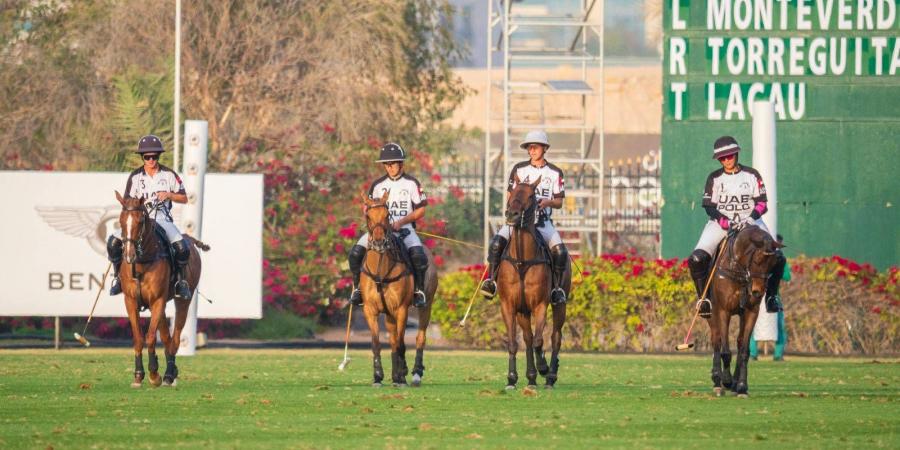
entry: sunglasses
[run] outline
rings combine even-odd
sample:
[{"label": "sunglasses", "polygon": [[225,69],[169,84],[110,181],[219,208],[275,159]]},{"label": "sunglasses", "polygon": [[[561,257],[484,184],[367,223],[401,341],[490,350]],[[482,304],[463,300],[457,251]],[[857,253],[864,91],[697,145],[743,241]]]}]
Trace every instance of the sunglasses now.
[{"label": "sunglasses", "polygon": [[398,165],[402,163],[398,161],[393,161],[391,162],[384,162],[383,165],[385,166],[389,166]]},{"label": "sunglasses", "polygon": [[718,158],[719,161],[724,161],[732,159],[736,157],[736,154],[730,154],[732,155],[723,156]]},{"label": "sunglasses", "polygon": [[156,154],[144,154],[146,155],[142,155],[143,160],[145,161],[154,160],[158,160],[160,155]]}]

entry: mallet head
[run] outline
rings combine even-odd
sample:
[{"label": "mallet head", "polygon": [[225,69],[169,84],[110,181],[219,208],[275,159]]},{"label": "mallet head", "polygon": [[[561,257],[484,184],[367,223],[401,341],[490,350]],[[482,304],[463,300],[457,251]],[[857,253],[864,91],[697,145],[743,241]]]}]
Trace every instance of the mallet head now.
[{"label": "mallet head", "polygon": [[85,346],[86,347],[90,347],[90,342],[83,336],[76,332],[74,334],[75,339]]},{"label": "mallet head", "polygon": [[349,362],[349,358],[345,358],[340,364],[338,368],[340,372],[341,371],[344,371],[346,366]]},{"label": "mallet head", "polygon": [[683,343],[677,345],[676,348],[677,351],[682,351],[690,349],[694,347],[694,343]]}]

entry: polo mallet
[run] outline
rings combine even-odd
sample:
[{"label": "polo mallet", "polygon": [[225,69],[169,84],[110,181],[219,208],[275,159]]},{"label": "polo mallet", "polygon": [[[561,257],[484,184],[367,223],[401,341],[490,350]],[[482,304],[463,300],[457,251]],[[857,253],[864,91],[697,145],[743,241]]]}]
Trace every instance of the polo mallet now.
[{"label": "polo mallet", "polygon": [[[692,331],[698,317],[700,308],[699,303],[698,304],[696,310],[683,343],[676,345],[676,351],[683,351],[694,347],[694,343],[689,343]],[[714,276],[718,265],[723,247],[727,239],[723,239],[719,246],[716,257],[716,260],[712,270],[708,278],[700,298],[702,299],[706,298],[707,291]]]},{"label": "polo mallet", "polygon": [[349,340],[352,320],[352,316],[353,306],[351,302],[349,309],[346,332],[345,341],[344,357],[338,368],[339,371],[344,371],[345,368],[350,361],[348,352],[349,346]]},{"label": "polo mallet", "polygon": [[481,277],[478,279],[475,290],[470,300],[464,316],[460,322],[458,326],[461,328],[463,328],[468,317],[476,297],[479,292],[479,287],[484,278],[488,271],[489,265],[486,265]]},{"label": "polo mallet", "polygon": [[107,268],[103,278],[99,289],[91,310],[84,327],[82,334],[74,332],[74,338],[86,347],[90,347],[91,343],[84,336],[86,333],[87,328],[91,320],[101,293],[102,293],[105,287],[105,281],[112,266],[112,262],[110,262]]}]

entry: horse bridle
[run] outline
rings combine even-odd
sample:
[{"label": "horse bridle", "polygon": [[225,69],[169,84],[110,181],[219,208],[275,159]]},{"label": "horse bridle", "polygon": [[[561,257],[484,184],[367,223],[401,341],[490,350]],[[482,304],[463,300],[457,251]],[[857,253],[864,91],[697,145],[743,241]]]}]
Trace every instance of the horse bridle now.
[{"label": "horse bridle", "polygon": [[140,211],[142,214],[142,218],[136,239],[125,237],[122,238],[123,243],[131,242],[135,247],[135,251],[137,256],[136,260],[140,260],[143,255],[142,243],[143,241],[144,229],[149,220],[149,214],[142,204],[136,207],[123,206],[123,211],[130,212]]},{"label": "horse bridle", "polygon": [[[766,282],[771,275],[769,272],[754,272],[750,270],[755,255],[759,248],[752,244],[746,266],[740,263],[740,258],[733,258],[729,263],[730,267],[723,267],[718,270],[724,273],[728,277],[742,285],[748,285],[752,279],[760,279]],[[729,253],[735,256],[734,246],[737,239],[737,233],[729,244]],[[762,251],[764,256],[773,256],[775,252]],[[747,255],[748,251],[745,251],[741,256]]]},{"label": "horse bridle", "polygon": [[[393,232],[386,220],[373,224],[369,230],[369,248],[381,254],[388,250],[389,250],[391,238],[389,233]],[[373,230],[380,228],[385,232],[384,244],[379,244],[371,238]],[[374,204],[376,205],[367,206],[366,213],[372,209],[383,208],[387,209],[386,204]]]},{"label": "horse bridle", "polygon": [[[393,271],[398,262],[402,261],[402,256],[397,254],[399,250],[394,243],[393,231],[385,221],[381,221],[369,227],[369,238],[367,251],[372,250],[379,254],[378,262],[375,273],[370,271],[365,261],[363,262],[362,273],[369,277],[375,284],[383,305],[385,305],[384,290],[385,286],[401,279],[410,273],[408,265],[405,267],[402,273],[393,277],[384,277],[380,276],[383,261],[386,253],[392,253],[392,257],[388,258],[390,265],[385,273],[389,274]],[[381,241],[376,241],[371,238],[372,231],[380,227],[385,233],[385,238]],[[366,211],[377,208],[387,208],[386,204],[374,204],[376,205],[367,206]]]}]

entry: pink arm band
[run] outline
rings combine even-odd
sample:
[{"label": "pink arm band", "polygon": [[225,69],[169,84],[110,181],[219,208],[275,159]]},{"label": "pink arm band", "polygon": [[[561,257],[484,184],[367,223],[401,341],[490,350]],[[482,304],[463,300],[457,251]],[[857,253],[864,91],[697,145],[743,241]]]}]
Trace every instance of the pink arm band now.
[{"label": "pink arm band", "polygon": [[765,202],[756,202],[754,210],[761,215],[765,212],[767,211],[767,203]]}]

